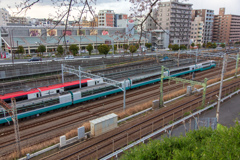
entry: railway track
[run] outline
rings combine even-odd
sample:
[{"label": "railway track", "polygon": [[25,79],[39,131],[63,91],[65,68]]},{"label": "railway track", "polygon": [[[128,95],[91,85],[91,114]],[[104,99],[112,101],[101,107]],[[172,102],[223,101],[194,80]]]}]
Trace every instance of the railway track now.
[{"label": "railway track", "polygon": [[[65,122],[59,125],[54,126],[56,127],[47,128],[49,129],[34,132],[29,135],[27,135],[21,136],[21,140],[23,141],[36,136],[46,133],[48,133],[54,130],[64,128],[64,126],[71,125],[71,124],[79,122],[88,118],[91,118],[95,116],[100,115],[109,111],[122,107],[122,105],[117,105],[117,106],[106,108],[108,109],[102,110],[101,109],[92,113],[89,113],[92,115],[87,115],[82,118],[77,119],[70,122]],[[60,119],[68,116],[72,116],[74,114],[72,113],[77,114],[81,112],[87,112],[94,108],[98,107],[101,108],[102,104],[102,103],[97,104],[99,105],[95,105],[91,107],[86,108],[82,108],[78,111],[80,112],[75,111],[70,113],[67,116],[66,114],[58,118],[54,118],[46,120],[43,121],[36,124],[37,125],[34,124],[26,126],[23,126],[23,128],[20,127],[20,131],[25,130],[29,128],[33,128],[35,126],[44,125],[42,124],[47,124],[48,122],[55,121],[58,119]],[[156,89],[158,89],[158,85],[154,86],[149,87],[151,88],[144,89],[135,93],[131,93],[130,95],[127,95],[127,98],[130,98],[142,93],[150,92]],[[1,142],[2,142],[0,148],[3,148],[11,145],[14,144],[15,140],[16,139],[12,139],[7,141],[1,140]],[[180,83],[179,85],[175,85],[171,87],[166,87],[164,88],[164,92],[166,92],[168,90],[173,90],[179,87],[183,87],[182,86]],[[104,101],[105,105],[118,101],[122,101],[122,97],[118,97],[120,98],[116,98],[107,102],[105,102]],[[10,134],[13,133],[13,130],[8,130],[4,133],[0,133],[0,135],[1,139],[5,136]],[[134,100],[127,102],[127,105],[130,105],[131,103],[135,103],[139,101],[139,98],[138,100]],[[149,97],[155,96],[159,94],[159,92],[158,91],[151,94],[149,94]],[[34,145],[35,144],[41,143],[43,140],[42,138],[40,141],[35,141]],[[217,74],[215,72],[210,74],[212,76]],[[48,140],[54,137],[50,137],[46,139],[44,139],[44,140]],[[141,99],[148,98],[145,96],[143,97],[141,97]],[[202,71],[206,73],[205,74],[211,71]],[[165,85],[169,85],[166,81],[165,84]],[[196,74],[201,73],[201,74],[203,73],[199,72]],[[230,67],[230,66],[232,65],[227,66]],[[58,136],[60,135],[55,135]]]},{"label": "railway track", "polygon": [[[114,130],[109,133],[105,134],[101,136],[95,137],[83,143],[85,144],[80,143],[68,148],[59,151],[54,154],[41,159],[97,159],[107,155],[129,144],[130,142],[138,140],[147,135],[167,125],[172,122],[185,116],[185,112],[193,112],[197,110],[201,107],[202,96],[191,96],[191,100],[189,97],[186,101],[180,102],[174,105],[161,109],[155,113],[149,116],[142,117],[130,124],[125,125]],[[240,87],[240,82],[239,77],[235,82],[231,82],[225,85],[224,85],[222,93],[223,93],[223,97],[228,94],[233,92],[236,89]],[[206,94],[206,97],[209,101],[211,98],[211,104],[218,99],[214,96],[219,93],[219,87],[212,87],[215,88]]]}]

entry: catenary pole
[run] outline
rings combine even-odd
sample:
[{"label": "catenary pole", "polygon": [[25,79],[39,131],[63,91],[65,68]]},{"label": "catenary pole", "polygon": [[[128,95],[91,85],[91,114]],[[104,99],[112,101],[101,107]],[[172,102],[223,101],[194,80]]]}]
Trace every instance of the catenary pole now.
[{"label": "catenary pole", "polygon": [[226,54],[224,54],[223,64],[221,78],[220,87],[218,99],[217,109],[216,113],[217,123],[219,122],[219,114],[221,99],[222,90],[223,80],[225,67],[226,59]]}]

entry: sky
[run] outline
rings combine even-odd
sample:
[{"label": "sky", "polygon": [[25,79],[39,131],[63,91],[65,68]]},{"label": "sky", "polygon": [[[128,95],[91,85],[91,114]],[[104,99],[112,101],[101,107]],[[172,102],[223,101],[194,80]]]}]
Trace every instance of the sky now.
[{"label": "sky", "polygon": [[[226,8],[225,14],[231,14],[240,15],[240,0],[178,0],[180,1],[184,1],[184,3],[189,3],[193,4],[193,9],[210,9],[214,10],[214,13],[217,14],[219,13],[219,8],[224,7]],[[128,0],[96,0],[96,5],[92,5],[96,12],[94,13],[98,13],[99,10],[107,9],[114,10],[115,13],[125,13],[130,14],[130,10],[131,4]],[[51,1],[49,0],[39,0],[41,1],[37,4],[36,4],[26,13],[26,17],[37,18],[48,18],[50,14],[54,15],[56,10],[51,6],[53,6]],[[15,4],[20,2],[20,0],[0,0],[0,4],[1,8],[7,8],[10,12],[11,15],[12,13],[8,8],[8,6],[11,6],[11,10],[15,10],[14,9],[16,5]],[[77,14],[77,11],[75,11],[75,14]],[[168,0],[164,0],[162,1],[166,1]],[[34,0],[29,0],[32,1]],[[18,15],[21,16],[23,15]]]}]

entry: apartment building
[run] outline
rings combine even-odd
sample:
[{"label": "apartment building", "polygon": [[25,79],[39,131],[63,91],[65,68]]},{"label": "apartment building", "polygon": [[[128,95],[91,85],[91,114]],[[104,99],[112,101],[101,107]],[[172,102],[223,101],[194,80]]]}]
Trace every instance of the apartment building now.
[{"label": "apartment building", "polygon": [[0,26],[6,26],[9,21],[10,15],[8,11],[4,8],[0,8]]},{"label": "apartment building", "polygon": [[193,43],[195,43],[195,45],[197,44],[201,44],[201,46],[204,42],[203,38],[204,30],[204,26],[205,28],[204,24],[203,17],[196,17],[195,16],[194,21],[191,22],[191,31],[190,38]]},{"label": "apartment building", "polygon": [[215,15],[214,18],[213,37],[213,42],[219,43],[223,43],[227,44],[232,43],[239,41],[240,41],[240,15],[237,15],[225,14],[225,8],[220,8],[219,11],[219,15]]},{"label": "apartment building", "polygon": [[22,24],[20,25],[24,24],[28,24],[27,18],[25,17],[10,17],[9,19],[9,23],[14,24]]},{"label": "apartment building", "polygon": [[101,27],[114,27],[114,11],[112,10],[100,10],[98,14],[98,26]]},{"label": "apartment building", "polygon": [[189,45],[189,39],[191,31],[191,18],[192,4],[182,3],[177,0],[171,0],[168,2],[161,2],[157,11],[157,21],[161,27],[157,26],[155,27],[159,30],[169,30],[169,43],[172,44],[179,44],[179,40],[181,45]]},{"label": "apartment building", "polygon": [[[202,43],[208,44],[206,43],[211,42],[212,42],[213,30],[214,13],[214,10],[204,9],[201,9],[197,10],[192,10],[192,17],[191,19],[193,24],[193,21],[195,21],[195,19],[197,19],[196,21],[199,21],[199,19],[202,19],[203,25],[204,26],[203,29],[200,25],[200,31],[202,28]],[[193,27],[195,27],[196,23],[194,26],[192,24],[192,28]],[[192,33],[192,29],[191,28],[191,33],[192,34]],[[201,17],[202,18],[197,18],[197,17]],[[192,38],[192,36],[193,35],[191,35],[191,40]],[[199,34],[198,36],[200,36]],[[199,42],[199,39],[198,40]]]},{"label": "apartment building", "polygon": [[114,17],[114,27],[126,27],[126,26],[128,19],[128,15],[126,14],[118,13],[120,14],[115,14]]}]

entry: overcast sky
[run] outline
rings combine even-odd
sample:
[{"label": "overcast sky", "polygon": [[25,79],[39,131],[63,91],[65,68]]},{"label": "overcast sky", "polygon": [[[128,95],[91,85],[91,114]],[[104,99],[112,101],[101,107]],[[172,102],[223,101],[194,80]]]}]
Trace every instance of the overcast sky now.
[{"label": "overcast sky", "polygon": [[[231,14],[240,15],[240,0],[186,0],[188,1],[183,3],[189,3],[193,4],[193,9],[213,9],[215,14],[219,14],[219,8],[224,7],[226,8],[226,14]],[[127,1],[129,0],[118,0],[120,1],[114,0],[97,0],[97,6],[93,5],[93,8],[96,8],[96,12],[97,14],[99,10],[105,9],[109,9],[114,10],[115,13],[125,13],[129,14],[130,13],[129,8],[130,10],[131,4]],[[49,0],[40,0],[40,2],[32,7],[32,9],[27,12],[26,16],[33,18],[48,18],[50,13],[51,14],[55,14],[55,10],[53,9],[52,4]],[[10,5],[13,9],[15,5],[15,3],[20,3],[20,0],[0,0],[0,6],[3,8],[8,8],[7,5]],[[163,0],[166,1],[168,0]],[[179,0],[182,1],[184,0]]]}]

